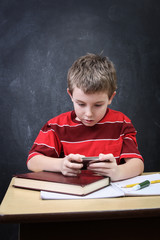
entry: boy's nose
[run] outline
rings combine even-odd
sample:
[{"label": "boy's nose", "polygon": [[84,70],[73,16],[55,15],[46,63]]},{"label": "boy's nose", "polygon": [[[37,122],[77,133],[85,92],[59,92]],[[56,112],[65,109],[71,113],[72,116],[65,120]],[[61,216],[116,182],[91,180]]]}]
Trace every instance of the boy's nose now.
[{"label": "boy's nose", "polygon": [[86,115],[88,118],[92,116],[93,114],[92,115],[92,110],[89,108],[87,108],[86,111]]}]

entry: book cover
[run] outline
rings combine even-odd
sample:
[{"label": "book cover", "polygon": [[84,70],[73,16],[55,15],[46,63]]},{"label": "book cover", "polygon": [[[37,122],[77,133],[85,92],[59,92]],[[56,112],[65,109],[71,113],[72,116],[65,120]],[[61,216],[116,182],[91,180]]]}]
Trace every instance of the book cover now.
[{"label": "book cover", "polygon": [[42,190],[54,192],[64,193],[82,196],[107,186],[111,183],[109,177],[105,177],[97,175],[90,171],[86,170],[84,170],[76,177],[65,176],[60,173],[52,172],[33,172],[22,174],[16,175],[14,179],[14,184],[12,184],[16,187],[24,188],[36,190]]}]

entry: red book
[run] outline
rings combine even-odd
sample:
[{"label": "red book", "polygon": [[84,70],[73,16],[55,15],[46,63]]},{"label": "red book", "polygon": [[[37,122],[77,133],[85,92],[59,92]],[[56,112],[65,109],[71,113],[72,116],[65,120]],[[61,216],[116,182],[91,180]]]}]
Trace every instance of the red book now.
[{"label": "red book", "polygon": [[86,170],[82,170],[81,174],[80,174],[76,177],[65,176],[60,173],[50,172],[33,172],[22,174],[21,174],[15,176],[13,186],[21,188],[25,188],[27,189],[48,191],[76,195],[83,196],[100,189],[109,185],[110,183],[110,178],[97,175],[90,171]]}]

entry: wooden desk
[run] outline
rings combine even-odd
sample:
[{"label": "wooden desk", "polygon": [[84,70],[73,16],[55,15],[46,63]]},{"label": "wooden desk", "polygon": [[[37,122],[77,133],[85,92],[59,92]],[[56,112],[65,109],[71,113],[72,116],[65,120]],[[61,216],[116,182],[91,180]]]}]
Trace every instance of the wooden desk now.
[{"label": "wooden desk", "polygon": [[12,187],[12,180],[10,185],[0,207],[0,223],[20,223],[20,239],[32,239],[36,240],[43,239],[47,240],[50,239],[61,239],[65,237],[67,239],[84,239],[90,238],[95,239],[105,237],[110,240],[118,239],[130,239],[128,240],[137,239],[156,239],[159,234],[160,210],[160,196],[136,197],[130,197],[82,200],[40,200],[40,193],[36,191],[25,190]]}]

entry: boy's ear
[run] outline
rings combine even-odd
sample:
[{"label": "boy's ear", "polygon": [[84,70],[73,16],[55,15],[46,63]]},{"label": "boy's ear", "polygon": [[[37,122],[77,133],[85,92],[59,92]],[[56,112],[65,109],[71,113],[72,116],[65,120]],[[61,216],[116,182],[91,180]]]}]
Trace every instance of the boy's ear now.
[{"label": "boy's ear", "polygon": [[72,95],[70,91],[69,92],[69,88],[67,88],[67,92],[69,95],[72,101]]},{"label": "boy's ear", "polygon": [[111,104],[113,99],[116,94],[116,91],[114,91],[114,92],[111,97],[110,96],[109,103],[107,104]]}]

